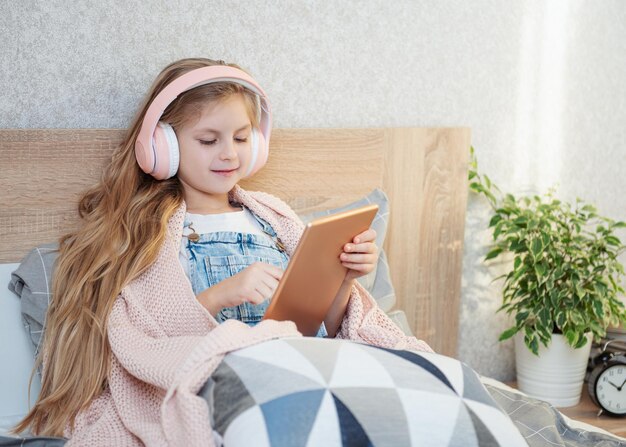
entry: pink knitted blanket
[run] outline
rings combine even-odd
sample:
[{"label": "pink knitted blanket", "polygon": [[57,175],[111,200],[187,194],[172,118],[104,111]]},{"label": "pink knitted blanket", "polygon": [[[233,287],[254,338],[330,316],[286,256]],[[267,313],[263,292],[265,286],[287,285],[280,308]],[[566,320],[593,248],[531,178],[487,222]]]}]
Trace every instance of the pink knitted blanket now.
[{"label": "pink knitted blanket", "polygon": [[[65,435],[71,438],[67,445],[114,446],[198,446],[214,445],[207,402],[196,394],[227,353],[251,345],[275,338],[301,336],[292,322],[263,321],[256,326],[250,327],[238,321],[230,320],[220,325],[198,302],[178,258],[186,207],[184,203],[169,220],[167,237],[156,262],[145,272],[126,286],[117,298],[108,322],[110,344],[113,352],[107,390],[91,403],[89,408],[79,414],[73,431],[67,428]],[[353,287],[347,311],[337,337],[360,341],[387,348],[432,351],[426,343],[405,335],[376,304],[367,291],[357,284]],[[236,187],[231,193],[232,199],[247,206],[256,214],[270,223],[284,243],[289,254],[293,254],[304,227],[294,211],[280,199],[265,193],[251,192]]]}]

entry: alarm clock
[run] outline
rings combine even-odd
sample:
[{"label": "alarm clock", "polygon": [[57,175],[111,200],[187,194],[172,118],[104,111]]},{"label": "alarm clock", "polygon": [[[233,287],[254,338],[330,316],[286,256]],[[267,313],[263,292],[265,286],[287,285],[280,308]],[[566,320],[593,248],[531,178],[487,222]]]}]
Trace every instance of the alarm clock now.
[{"label": "alarm clock", "polygon": [[626,416],[626,356],[621,352],[617,353],[610,353],[601,357],[603,361],[597,364],[590,373],[588,381],[588,390],[591,400],[600,407],[602,412],[612,416]]}]

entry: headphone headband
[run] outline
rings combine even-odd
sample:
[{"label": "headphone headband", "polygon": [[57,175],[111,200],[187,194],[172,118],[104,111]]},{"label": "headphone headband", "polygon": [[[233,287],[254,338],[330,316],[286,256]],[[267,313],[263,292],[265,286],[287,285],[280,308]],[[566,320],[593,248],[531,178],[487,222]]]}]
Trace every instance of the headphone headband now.
[{"label": "headphone headband", "polygon": [[145,155],[153,152],[153,135],[161,117],[166,108],[182,93],[202,85],[223,81],[237,83],[250,90],[259,96],[261,103],[261,117],[259,125],[260,130],[265,138],[266,144],[269,144],[272,120],[270,104],[264,91],[252,77],[243,71],[234,67],[219,65],[215,65],[192,70],[177,78],[169,84],[157,95],[148,108],[144,116],[141,128],[135,143],[135,150],[138,162],[143,171],[147,173],[154,173],[156,169],[157,159]]}]

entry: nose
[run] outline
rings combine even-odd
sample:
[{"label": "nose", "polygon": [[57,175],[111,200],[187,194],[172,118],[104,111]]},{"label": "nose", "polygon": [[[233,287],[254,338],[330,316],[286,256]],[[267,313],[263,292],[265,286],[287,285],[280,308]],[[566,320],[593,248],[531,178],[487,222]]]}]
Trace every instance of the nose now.
[{"label": "nose", "polygon": [[236,158],[237,154],[235,150],[233,139],[232,138],[228,140],[224,140],[222,146],[221,144],[221,148],[219,156],[221,160],[230,160],[234,158]]}]

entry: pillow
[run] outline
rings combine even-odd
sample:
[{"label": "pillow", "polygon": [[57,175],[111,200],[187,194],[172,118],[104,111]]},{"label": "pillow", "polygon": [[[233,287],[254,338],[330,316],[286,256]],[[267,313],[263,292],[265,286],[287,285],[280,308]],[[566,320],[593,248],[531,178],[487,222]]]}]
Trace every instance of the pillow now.
[{"label": "pillow", "polygon": [[326,210],[322,210],[311,213],[299,215],[305,224],[317,218],[371,204],[377,204],[379,209],[373,221],[371,227],[377,232],[376,244],[379,248],[380,252],[376,268],[369,274],[357,279],[360,283],[374,298],[383,311],[389,312],[395,303],[395,292],[391,281],[387,259],[385,254],[382,248],[385,240],[389,216],[389,204],[388,199],[384,192],[379,189],[375,189],[368,195],[358,200],[341,207]]},{"label": "pillow", "polygon": [[16,270],[12,272],[8,288],[21,298],[21,312],[24,324],[28,332],[30,340],[35,348],[35,357],[38,353],[51,293],[51,282],[54,263],[58,254],[58,243],[54,242],[40,246],[32,250],[24,257]]},{"label": "pillow", "polygon": [[268,341],[228,353],[198,394],[207,401],[216,444],[233,447],[250,445],[265,446],[321,445],[326,446],[362,445],[495,446],[526,446],[524,439],[507,414],[503,412],[486,390],[473,370],[457,360],[436,354],[385,349],[346,340],[295,337]]},{"label": "pillow", "polygon": [[1,435],[8,435],[10,429],[18,423],[24,417],[35,402],[40,390],[39,376],[35,375],[31,384],[29,383],[34,362],[32,344],[28,332],[24,330],[24,325],[21,316],[21,300],[15,296],[7,288],[13,271],[20,265],[16,263],[0,263],[0,284],[2,288],[0,292],[0,358],[3,366],[0,370],[0,446],[4,446]]}]

